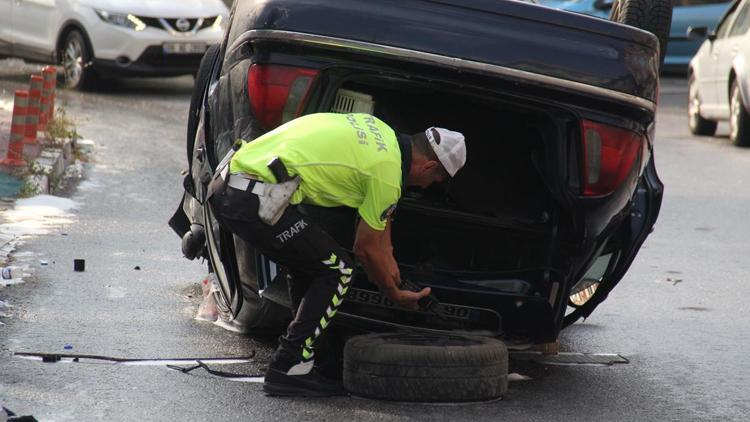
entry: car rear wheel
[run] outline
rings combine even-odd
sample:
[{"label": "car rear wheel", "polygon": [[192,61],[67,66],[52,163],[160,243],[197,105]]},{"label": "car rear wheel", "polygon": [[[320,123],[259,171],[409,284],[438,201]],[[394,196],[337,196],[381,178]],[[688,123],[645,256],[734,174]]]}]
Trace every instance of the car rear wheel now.
[{"label": "car rear wheel", "polygon": [[357,336],[350,339],[344,348],[344,373],[343,380],[345,388],[353,394],[378,399],[415,402],[461,402],[490,400],[500,397],[507,391],[508,379],[508,350],[502,342],[491,338],[421,333],[388,333]]},{"label": "car rear wheel", "polygon": [[688,113],[689,121],[689,128],[692,134],[704,136],[712,136],[715,134],[717,127],[717,122],[703,118],[700,113],[701,103],[700,95],[695,77],[691,75],[689,81]]},{"label": "car rear wheel", "polygon": [[672,4],[671,0],[616,0],[611,10],[609,19],[613,21],[642,29],[652,33],[658,38],[660,51],[660,55],[659,70],[663,67],[672,20]]},{"label": "car rear wheel", "polygon": [[64,83],[65,87],[73,89],[81,89],[90,87],[95,81],[97,76],[91,65],[93,57],[81,32],[77,30],[71,30],[66,37],[60,52],[60,57],[63,70]]},{"label": "car rear wheel", "polygon": [[743,103],[739,87],[736,81],[734,81],[731,88],[730,107],[730,139],[734,145],[746,147],[750,146],[750,114]]}]

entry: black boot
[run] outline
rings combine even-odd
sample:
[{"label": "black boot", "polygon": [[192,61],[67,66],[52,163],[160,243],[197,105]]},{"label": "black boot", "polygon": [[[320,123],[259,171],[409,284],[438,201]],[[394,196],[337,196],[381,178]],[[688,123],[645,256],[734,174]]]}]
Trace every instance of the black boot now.
[{"label": "black boot", "polygon": [[314,366],[314,361],[309,361],[305,363],[300,362],[301,352],[296,351],[286,339],[282,337],[278,348],[273,355],[264,379],[263,389],[268,395],[279,396],[297,396],[318,397],[346,395],[341,382],[327,378],[321,374]]},{"label": "black boot", "polygon": [[276,369],[273,364],[268,369],[266,373],[263,387],[263,391],[269,395],[274,396],[289,396],[322,397],[347,395],[341,382],[329,379],[323,376],[314,368],[309,373],[302,375],[287,375],[288,369]]},{"label": "black boot", "polygon": [[345,341],[338,327],[332,324],[323,334],[316,343],[316,356],[314,366],[316,371],[323,376],[329,379],[337,381],[342,381],[343,377],[343,350]]}]

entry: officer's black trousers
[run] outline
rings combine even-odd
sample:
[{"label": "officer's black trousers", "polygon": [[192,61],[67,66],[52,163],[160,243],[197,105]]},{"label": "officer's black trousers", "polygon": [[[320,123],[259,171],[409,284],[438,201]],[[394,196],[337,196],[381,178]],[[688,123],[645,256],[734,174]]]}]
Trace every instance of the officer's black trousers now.
[{"label": "officer's black trousers", "polygon": [[275,226],[270,226],[261,221],[258,216],[259,197],[250,192],[255,182],[251,182],[246,192],[228,186],[217,191],[211,198],[211,205],[222,226],[249,243],[274,262],[287,268],[291,275],[290,293],[296,313],[285,334],[280,339],[280,346],[270,363],[274,369],[286,371],[291,375],[307,373],[312,368],[315,351],[321,336],[335,314],[345,295],[351,280],[353,265],[351,258],[345,250],[317,224],[297,211],[295,206],[289,206]]}]

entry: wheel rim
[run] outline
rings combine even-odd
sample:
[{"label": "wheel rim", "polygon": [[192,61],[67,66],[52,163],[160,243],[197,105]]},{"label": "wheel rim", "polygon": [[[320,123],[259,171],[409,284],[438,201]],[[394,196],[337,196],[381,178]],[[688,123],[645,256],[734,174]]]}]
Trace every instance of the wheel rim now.
[{"label": "wheel rim", "polygon": [[732,97],[730,103],[730,136],[732,140],[736,140],[738,136],[739,132],[739,121],[741,109],[741,103],[739,93],[739,89],[735,86],[732,93]]},{"label": "wheel rim", "polygon": [[77,39],[70,39],[68,42],[63,53],[63,64],[65,77],[67,86],[77,86],[81,80],[83,72],[84,63],[83,50],[82,46]]}]

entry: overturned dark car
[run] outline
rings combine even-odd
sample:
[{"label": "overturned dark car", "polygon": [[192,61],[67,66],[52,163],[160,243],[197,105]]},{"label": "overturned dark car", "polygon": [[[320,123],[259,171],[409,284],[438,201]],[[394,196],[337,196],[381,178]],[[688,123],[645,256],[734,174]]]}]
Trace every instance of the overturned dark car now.
[{"label": "overturned dark car", "polygon": [[[660,54],[659,38],[646,31],[618,23],[510,0],[416,0],[384,1],[281,0],[234,2],[229,30],[222,45],[211,47],[203,59],[190,109],[187,145],[188,173],[184,181],[185,196],[170,224],[183,239],[183,251],[188,258],[204,257],[219,287],[215,294],[223,322],[242,332],[275,332],[285,327],[290,316],[285,271],[219,226],[204,200],[213,170],[238,138],[249,141],[297,116],[317,112],[371,112],[401,133],[412,133],[429,126],[445,126],[465,133],[468,152],[467,166],[452,180],[426,190],[407,190],[393,219],[393,244],[403,277],[430,288],[441,304],[438,314],[396,308],[359,270],[335,323],[366,332],[400,329],[467,332],[533,343],[553,342],[563,328],[590,314],[621,280],[658,217],[663,190],[654,165],[653,140]],[[345,248],[351,248],[357,216],[354,210],[300,205],[301,210],[324,226]],[[619,21],[640,26],[625,13]]]}]

